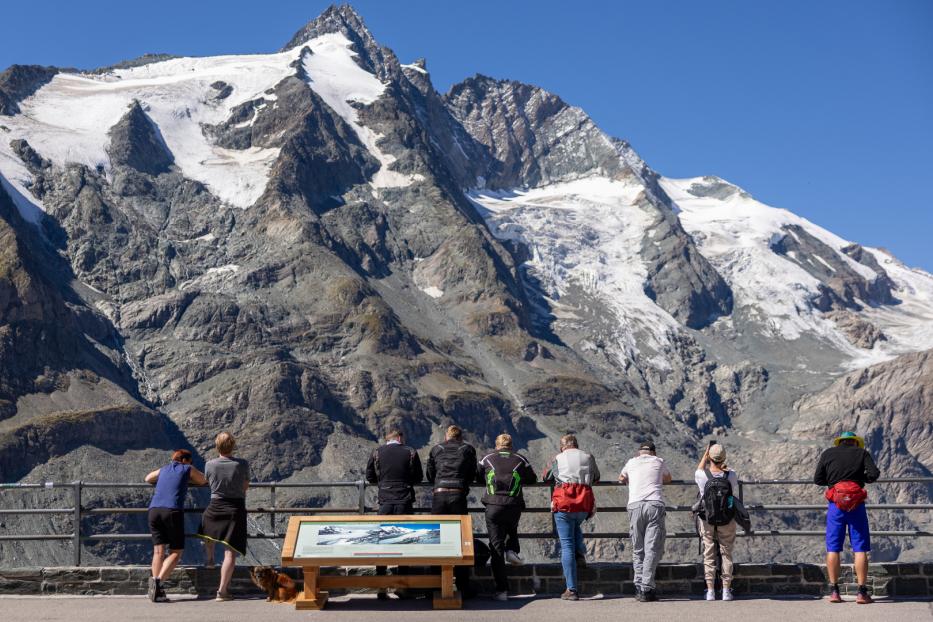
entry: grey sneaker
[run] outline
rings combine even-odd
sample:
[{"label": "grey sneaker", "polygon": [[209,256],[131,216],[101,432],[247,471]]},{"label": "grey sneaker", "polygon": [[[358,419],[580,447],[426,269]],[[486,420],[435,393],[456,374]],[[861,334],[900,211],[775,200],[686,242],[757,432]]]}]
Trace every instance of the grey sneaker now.
[{"label": "grey sneaker", "polygon": [[158,587],[157,579],[150,576],[148,580],[147,595],[148,599],[152,602],[156,602]]},{"label": "grey sneaker", "polygon": [[216,596],[215,601],[221,602],[232,601],[234,600],[234,596],[229,593],[217,592]]}]

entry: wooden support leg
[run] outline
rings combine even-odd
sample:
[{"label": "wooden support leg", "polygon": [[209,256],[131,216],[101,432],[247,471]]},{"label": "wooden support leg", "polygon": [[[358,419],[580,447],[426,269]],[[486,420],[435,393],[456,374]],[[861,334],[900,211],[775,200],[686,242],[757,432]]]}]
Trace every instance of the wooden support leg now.
[{"label": "wooden support leg", "polygon": [[441,571],[441,591],[434,594],[433,605],[433,609],[462,609],[462,598],[460,593],[455,590],[454,579],[453,566],[442,566]]},{"label": "wooden support leg", "polygon": [[319,567],[303,567],[304,585],[304,590],[295,601],[295,607],[299,610],[318,610],[323,609],[328,597],[328,592],[321,592],[318,587],[318,579]]}]

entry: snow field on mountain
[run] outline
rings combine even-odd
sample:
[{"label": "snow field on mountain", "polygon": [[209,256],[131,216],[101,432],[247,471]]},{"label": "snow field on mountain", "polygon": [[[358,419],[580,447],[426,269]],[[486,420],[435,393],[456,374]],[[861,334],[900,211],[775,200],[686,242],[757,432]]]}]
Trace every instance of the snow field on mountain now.
[{"label": "snow field on mountain", "polygon": [[409,186],[413,181],[423,179],[421,175],[408,175],[389,170],[389,166],[396,161],[395,157],[380,150],[376,143],[382,136],[360,124],[357,110],[352,103],[370,104],[377,100],[385,90],[385,85],[374,76],[356,64],[350,42],[343,34],[329,33],[315,38],[305,44],[313,53],[303,55],[302,62],[311,88],[353,128],[362,143],[382,165],[370,182],[376,188]]},{"label": "snow field on mountain", "polygon": [[863,313],[866,318],[883,329],[891,342],[889,348],[892,353],[902,353],[933,348],[933,275],[920,269],[910,268],[882,249],[866,248],[872,254],[898,288],[893,294],[902,302],[898,305],[867,308]]},{"label": "snow field on mountain", "polygon": [[[258,97],[294,71],[289,65],[297,56],[298,50],[278,54],[180,58],[102,74],[58,74],[34,95],[20,104],[22,113],[3,121],[11,130],[8,139],[25,138],[38,153],[58,165],[74,162],[110,170],[110,161],[106,151],[110,141],[108,132],[122,117],[135,98],[157,126],[162,138],[185,176],[203,183],[218,197],[234,206],[249,207],[265,190],[270,168],[280,150],[254,148],[241,151],[224,149],[210,143],[201,130],[201,124],[216,124],[226,120],[235,106]],[[222,80],[234,90],[222,101],[214,97],[218,92],[209,85]],[[6,175],[17,175],[15,170],[8,171],[6,158],[1,158],[0,169]]]},{"label": "snow field on mountain", "polygon": [[[225,149],[211,143],[201,129],[202,124],[214,125],[225,121],[236,106],[253,99],[265,99],[259,108],[278,105],[274,94],[264,93],[296,71],[291,65],[301,55],[302,47],[282,53],[174,59],[101,74],[58,74],[50,82],[20,104],[22,113],[2,119],[8,131],[0,130],[0,172],[8,181],[7,187],[28,221],[37,222],[41,205],[27,192],[32,178],[8,144],[12,139],[23,138],[41,155],[59,166],[76,162],[108,172],[111,166],[107,150],[110,140],[108,132],[121,119],[135,98],[157,127],[178,168],[187,177],[204,183],[216,197],[242,209],[253,204],[265,190],[271,167],[281,150],[274,148]],[[327,34],[306,42],[312,53],[304,55],[303,62],[310,87],[354,129],[363,144],[382,165],[371,181],[375,188],[408,186],[423,176],[398,174],[388,168],[397,158],[381,151],[376,144],[382,136],[360,124],[353,103],[370,104],[381,96],[386,86],[355,63],[350,41],[340,34]],[[210,86],[219,80],[232,87],[231,95],[217,100],[218,91]],[[239,125],[251,125],[255,118]]]},{"label": "snow field on mountain", "polygon": [[[532,256],[526,265],[541,282],[547,296],[559,307],[561,297],[571,285],[579,287],[608,306],[613,312],[617,321],[616,340],[623,349],[619,356],[632,357],[646,344],[657,353],[668,343],[667,333],[679,330],[679,324],[666,312],[655,304],[644,292],[647,269],[640,255],[640,248],[653,221],[635,202],[645,187],[636,183],[614,181],[604,177],[591,177],[532,189],[501,192],[474,191],[467,196],[479,207],[493,233],[499,238],[519,241],[528,246]],[[638,342],[639,335],[648,341]]]},{"label": "snow field on mountain", "polygon": [[[770,245],[782,236],[794,234],[781,230],[784,225],[798,225],[833,249],[839,257],[865,278],[874,279],[877,275],[874,270],[857,262],[841,251],[849,242],[791,212],[762,204],[738,189],[724,198],[697,196],[691,192],[691,188],[707,185],[711,182],[706,178],[679,179],[661,178],[661,186],[680,210],[678,215],[686,231],[692,235],[700,251],[714,266],[733,289],[736,308],[742,308],[770,329],[775,337],[794,341],[806,332],[819,334],[849,356],[849,367],[856,368],[884,361],[900,353],[933,347],[933,275],[907,268],[883,252],[870,250],[900,289],[893,293],[903,304],[873,308],[867,306],[859,315],[874,323],[885,332],[890,341],[877,343],[872,350],[857,348],[808,301],[818,293],[819,281],[798,265],[773,251]],[[826,258],[816,256],[817,260],[827,264]]]}]

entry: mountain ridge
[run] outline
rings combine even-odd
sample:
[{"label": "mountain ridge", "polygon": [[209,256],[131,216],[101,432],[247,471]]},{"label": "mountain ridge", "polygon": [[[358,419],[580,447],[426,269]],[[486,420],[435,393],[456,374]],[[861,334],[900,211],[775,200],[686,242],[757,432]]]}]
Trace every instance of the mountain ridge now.
[{"label": "mountain ridge", "polygon": [[[356,478],[385,426],[400,426],[420,451],[439,440],[442,427],[455,421],[482,447],[506,430],[536,462],[552,454],[554,438],[570,429],[608,464],[624,461],[636,441],[653,436],[674,467],[688,469],[707,436],[725,438],[742,471],[764,477],[781,475],[762,447],[807,455],[827,427],[791,428],[796,407],[850,370],[910,366],[916,352],[933,348],[933,276],[907,268],[886,252],[859,246],[790,213],[761,204],[745,191],[718,178],[669,179],[653,170],[626,141],[607,135],[583,112],[537,86],[476,75],[439,95],[423,61],[402,66],[391,50],[381,47],[352,7],[331,7],[300,29],[278,53],[121,63],[104,72],[21,72],[12,89],[0,78],[0,100],[17,106],[0,111],[0,216],[24,254],[47,254],[67,277],[52,284],[80,320],[64,326],[69,338],[107,356],[116,369],[114,387],[102,392],[89,363],[77,359],[65,382],[50,382],[44,366],[16,371],[0,390],[1,428],[29,443],[0,445],[0,478],[101,478],[117,469],[140,478],[172,442],[193,448],[199,460],[208,455],[218,429],[232,431],[258,479]],[[143,433],[122,450],[94,432],[115,419]],[[919,464],[915,449],[893,441],[893,468]],[[59,552],[0,544],[19,558],[54,559]],[[884,429],[863,414],[852,419],[874,444]],[[70,444],[50,439],[74,434],[74,411],[87,423],[88,435]],[[23,451],[49,457],[41,464],[10,470]],[[292,503],[340,502],[340,491],[331,491]],[[921,411],[911,406],[898,429],[914,430]],[[65,311],[41,310],[40,321],[51,327]],[[132,547],[98,555],[132,558]],[[0,330],[16,330],[17,323],[0,315]],[[769,556],[800,549],[777,543]],[[48,443],[34,435],[38,426],[48,430]],[[13,361],[20,344],[0,356]]]}]

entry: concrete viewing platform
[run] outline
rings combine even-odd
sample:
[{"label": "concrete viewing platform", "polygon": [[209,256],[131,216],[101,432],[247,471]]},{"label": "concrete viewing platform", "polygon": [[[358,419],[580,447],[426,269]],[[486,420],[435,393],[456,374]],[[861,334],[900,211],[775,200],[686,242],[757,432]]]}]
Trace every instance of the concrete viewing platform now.
[{"label": "concrete viewing platform", "polygon": [[257,596],[224,603],[185,595],[172,597],[172,603],[155,604],[140,596],[0,596],[0,618],[5,622],[59,621],[64,622],[135,620],[174,622],[185,619],[200,622],[235,622],[247,620],[332,620],[339,622],[367,619],[382,622],[425,622],[442,620],[452,622],[537,622],[566,619],[594,622],[613,622],[627,618],[648,622],[678,619],[713,619],[723,622],[786,622],[790,620],[808,620],[850,622],[884,620],[912,621],[933,619],[933,601],[928,599],[906,600],[883,597],[871,605],[856,605],[853,597],[847,597],[845,603],[835,605],[817,597],[749,597],[730,602],[708,602],[694,598],[673,597],[656,603],[639,603],[631,597],[598,597],[577,602],[566,602],[554,597],[517,596],[504,603],[485,598],[469,600],[462,610],[438,611],[432,609],[430,600],[378,601],[371,595],[340,596],[331,600],[324,611],[297,611],[291,604],[272,604]]}]

